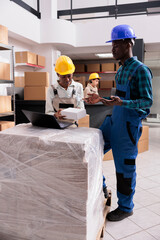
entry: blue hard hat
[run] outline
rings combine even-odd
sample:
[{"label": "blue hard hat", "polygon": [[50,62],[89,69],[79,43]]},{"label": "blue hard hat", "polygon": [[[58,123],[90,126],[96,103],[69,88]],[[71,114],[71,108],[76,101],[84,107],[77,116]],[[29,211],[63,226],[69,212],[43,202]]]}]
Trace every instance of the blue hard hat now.
[{"label": "blue hard hat", "polygon": [[111,42],[115,40],[125,39],[132,38],[136,38],[134,31],[129,25],[125,25],[126,24],[122,25],[119,25],[113,28],[111,34],[111,40],[105,42],[108,43],[106,42]]}]

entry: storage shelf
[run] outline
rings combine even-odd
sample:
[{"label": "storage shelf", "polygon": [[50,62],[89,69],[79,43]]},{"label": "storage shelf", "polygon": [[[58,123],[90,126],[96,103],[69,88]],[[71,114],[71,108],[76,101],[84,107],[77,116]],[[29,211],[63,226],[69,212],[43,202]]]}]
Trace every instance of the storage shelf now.
[{"label": "storage shelf", "polygon": [[0,46],[0,50],[12,50],[12,47],[1,43]]},{"label": "storage shelf", "polygon": [[39,69],[37,68],[43,69],[46,67],[38,65],[27,63],[18,63],[14,65],[16,66],[14,67],[29,67],[36,68]]},{"label": "storage shelf", "polygon": [[3,84],[3,83],[6,84],[13,84],[15,82],[12,80],[6,80],[0,79],[0,83]]},{"label": "storage shelf", "polygon": [[98,91],[105,90],[109,90],[113,88],[111,87],[112,88],[107,87],[109,88],[98,88]]},{"label": "storage shelf", "polygon": [[[97,73],[102,74],[114,74],[118,72],[116,71],[110,71],[102,72],[98,72],[94,71]],[[76,72],[73,74],[90,74],[94,72],[92,72]]]},{"label": "storage shelf", "polygon": [[10,111],[12,112],[8,112],[0,113],[0,117],[2,117],[14,115],[14,111]]}]

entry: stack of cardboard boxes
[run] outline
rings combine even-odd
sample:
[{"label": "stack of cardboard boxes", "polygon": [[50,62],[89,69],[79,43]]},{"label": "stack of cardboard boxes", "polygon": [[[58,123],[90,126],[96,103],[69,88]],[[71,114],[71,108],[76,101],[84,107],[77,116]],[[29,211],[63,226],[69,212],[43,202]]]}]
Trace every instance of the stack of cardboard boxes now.
[{"label": "stack of cardboard boxes", "polygon": [[[115,70],[117,70],[119,65],[112,62],[110,63],[91,63],[85,64],[79,63],[81,64],[75,64],[75,70],[74,80],[79,82],[82,83],[84,89],[86,87],[88,79],[86,76],[75,76],[77,74],[89,74],[94,72],[101,73],[114,73]],[[114,79],[110,79],[110,77],[105,79],[103,76],[102,79],[100,81],[99,87],[101,90],[104,89],[110,89],[115,86]]]},{"label": "stack of cardboard boxes", "polygon": [[38,66],[45,67],[45,62],[46,60],[44,56],[36,55],[38,54],[28,51],[20,51],[22,52],[17,52],[15,53],[15,57],[16,63],[25,63],[34,65]]},{"label": "stack of cardboard boxes", "polygon": [[[2,115],[2,117],[4,113],[10,113],[11,111],[11,96],[0,96],[0,112]],[[0,131],[1,131],[14,126],[16,124],[12,121],[0,121]]]},{"label": "stack of cardboard boxes", "polygon": [[24,95],[24,100],[46,100],[47,92],[47,90],[49,86],[49,73],[47,72],[25,72],[25,78]]},{"label": "stack of cardboard boxes", "polygon": [[[10,114],[11,110],[11,96],[0,96],[0,113],[3,117],[3,113],[5,116],[5,113],[9,112]],[[0,79],[3,80],[10,80],[10,63],[0,62]],[[3,44],[8,45],[8,28],[4,26],[0,25],[0,44]],[[1,131],[14,126],[14,122],[12,121],[0,121],[0,131]]]},{"label": "stack of cardboard boxes", "polygon": [[[5,80],[10,80],[10,64],[8,63],[0,62],[0,79]],[[0,44],[3,44],[8,45],[8,28],[4,26],[0,25]]]}]

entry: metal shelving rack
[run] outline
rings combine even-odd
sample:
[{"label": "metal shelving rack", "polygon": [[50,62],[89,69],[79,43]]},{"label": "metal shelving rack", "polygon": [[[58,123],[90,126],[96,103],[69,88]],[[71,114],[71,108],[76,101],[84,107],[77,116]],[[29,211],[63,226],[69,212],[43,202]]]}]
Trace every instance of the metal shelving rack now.
[{"label": "metal shelving rack", "polygon": [[6,45],[1,43],[0,46],[0,51],[10,51],[10,64],[11,80],[0,79],[0,84],[12,84],[13,88],[13,93],[12,91],[13,97],[12,99],[13,103],[13,109],[14,111],[8,112],[4,113],[6,112],[0,113],[0,120],[12,121],[14,118],[14,123],[16,118],[15,114],[16,110],[15,112],[15,88],[14,83],[15,83],[14,74],[15,76],[14,71],[14,65],[15,67],[14,60],[14,46],[12,46]]}]

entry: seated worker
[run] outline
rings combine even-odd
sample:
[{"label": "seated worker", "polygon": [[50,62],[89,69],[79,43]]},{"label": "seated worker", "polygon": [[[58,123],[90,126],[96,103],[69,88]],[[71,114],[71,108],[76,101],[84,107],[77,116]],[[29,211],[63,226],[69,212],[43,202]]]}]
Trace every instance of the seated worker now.
[{"label": "seated worker", "polygon": [[99,83],[100,78],[98,73],[92,73],[91,75],[90,73],[89,80],[89,84],[88,82],[87,86],[84,91],[84,98],[88,98],[90,96],[87,94],[91,94],[93,93],[98,94],[98,89],[97,87]]},{"label": "seated worker", "polygon": [[70,107],[79,108],[84,108],[83,95],[83,85],[80,83],[76,82],[72,79],[74,71],[75,71],[75,67],[72,61],[68,56],[62,55],[57,59],[55,67],[55,70],[59,79],[54,85],[52,85],[48,88],[46,101],[45,112],[47,114],[52,114],[58,119],[64,119],[64,118],[61,114],[61,110],[64,108]]}]

